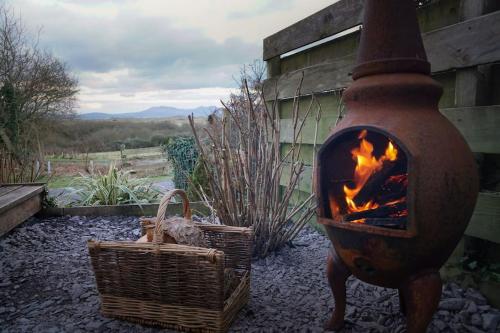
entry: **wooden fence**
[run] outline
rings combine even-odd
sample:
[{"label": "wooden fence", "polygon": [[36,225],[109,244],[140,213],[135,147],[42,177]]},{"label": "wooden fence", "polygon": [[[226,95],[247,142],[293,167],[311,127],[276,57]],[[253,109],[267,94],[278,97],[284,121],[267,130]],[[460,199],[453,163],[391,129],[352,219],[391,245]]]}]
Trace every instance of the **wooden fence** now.
[{"label": "wooden fence", "polygon": [[[435,0],[419,8],[418,13],[424,43],[433,73],[433,77],[443,85],[444,93],[440,103],[440,111],[452,121],[464,136],[481,163],[481,190],[474,214],[466,234],[500,244],[500,63],[500,40],[500,0]],[[300,103],[305,109],[313,94],[321,105],[322,115],[318,130],[318,148],[337,121],[342,90],[352,82],[350,72],[354,66],[360,33],[358,26],[362,23],[363,0],[342,0],[264,39],[263,57],[268,67],[268,78],[265,83],[264,94],[266,101],[272,102],[277,95],[279,105],[282,133],[282,150],[286,151],[291,137],[290,128],[293,100],[297,88],[302,78]],[[311,190],[315,116],[314,111],[307,120],[303,134],[303,159],[308,164],[297,196],[301,197]]]}]

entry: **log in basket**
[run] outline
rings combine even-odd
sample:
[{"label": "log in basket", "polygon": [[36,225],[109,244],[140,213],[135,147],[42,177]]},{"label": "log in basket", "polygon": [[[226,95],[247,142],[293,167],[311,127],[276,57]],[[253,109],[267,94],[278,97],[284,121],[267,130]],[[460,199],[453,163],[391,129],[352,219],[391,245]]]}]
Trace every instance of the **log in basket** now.
[{"label": "log in basket", "polygon": [[[191,332],[227,332],[238,311],[248,302],[251,259],[252,229],[217,225],[194,223],[201,229],[205,241],[209,248],[163,243],[161,237],[153,242],[140,243],[131,241],[88,241],[88,248],[101,301],[101,311],[103,315],[151,325]],[[157,227],[161,223],[171,197],[180,193],[184,201],[184,217],[190,218],[189,202],[179,189],[168,193],[162,200],[158,217],[155,222]],[[224,293],[228,284],[234,284],[234,276],[238,282],[230,293]],[[234,273],[229,282],[228,270]]]}]

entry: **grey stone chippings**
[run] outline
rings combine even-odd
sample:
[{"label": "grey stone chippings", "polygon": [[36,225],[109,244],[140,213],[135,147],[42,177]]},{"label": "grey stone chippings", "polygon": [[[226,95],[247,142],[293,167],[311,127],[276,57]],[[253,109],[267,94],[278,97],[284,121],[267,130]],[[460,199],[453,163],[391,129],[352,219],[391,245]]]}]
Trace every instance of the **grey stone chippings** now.
[{"label": "grey stone chippings", "polygon": [[[42,219],[33,218],[0,239],[0,332],[165,332],[169,331],[103,317],[99,312],[99,300],[85,242],[90,239],[109,240],[136,240],[139,236],[139,220],[134,217],[90,217],[68,216]],[[322,332],[324,324],[330,316],[335,304],[326,279],[325,264],[330,245],[329,239],[307,226],[298,236],[292,246],[286,247],[264,259],[253,260],[251,277],[251,294],[249,304],[241,310],[230,332]],[[370,285],[351,277],[347,283],[347,293],[346,326],[343,332],[406,332],[405,320],[400,311],[397,291]],[[450,282],[444,286],[442,300],[428,331],[433,332],[497,332],[500,324],[500,311],[489,306],[486,300],[477,290],[469,289],[465,290]]]}]

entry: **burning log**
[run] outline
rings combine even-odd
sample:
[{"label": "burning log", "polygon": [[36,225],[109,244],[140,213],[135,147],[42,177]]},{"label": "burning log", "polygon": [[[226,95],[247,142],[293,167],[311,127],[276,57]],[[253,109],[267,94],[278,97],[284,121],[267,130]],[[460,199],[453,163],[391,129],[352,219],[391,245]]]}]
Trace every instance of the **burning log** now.
[{"label": "burning log", "polygon": [[388,193],[384,192],[377,196],[375,201],[380,204],[383,205],[387,204],[387,203],[401,199],[406,196],[406,188],[404,187],[399,187],[399,188],[392,190]]},{"label": "burning log", "polygon": [[396,166],[396,162],[388,160],[383,162],[382,167],[378,172],[373,173],[365,184],[353,200],[356,205],[360,206],[373,199],[374,194],[382,190],[382,188],[393,171],[394,167]]},{"label": "burning log", "polygon": [[367,219],[386,218],[391,215],[396,214],[407,209],[406,202],[402,202],[396,203],[392,205],[387,205],[381,206],[377,208],[358,212],[351,213],[344,215],[343,220],[346,222],[351,222],[356,220]]}]

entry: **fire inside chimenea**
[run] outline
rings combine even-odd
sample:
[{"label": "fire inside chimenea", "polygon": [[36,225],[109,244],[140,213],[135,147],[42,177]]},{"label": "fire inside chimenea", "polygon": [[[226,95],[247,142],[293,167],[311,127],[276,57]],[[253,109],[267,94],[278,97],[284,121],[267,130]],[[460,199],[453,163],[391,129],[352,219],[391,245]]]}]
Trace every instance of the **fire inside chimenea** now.
[{"label": "fire inside chimenea", "polygon": [[407,197],[408,178],[407,157],[402,148],[392,139],[376,131],[365,129],[361,129],[343,133],[331,142],[327,154],[330,158],[332,165],[326,165],[324,179],[330,184],[324,188],[328,193],[324,196],[329,202],[324,206],[328,208],[327,217],[339,222],[356,223],[395,229],[406,229],[408,212],[406,197]]}]

